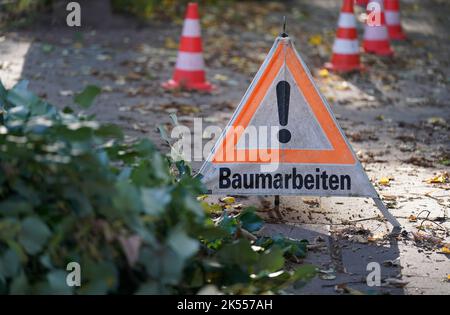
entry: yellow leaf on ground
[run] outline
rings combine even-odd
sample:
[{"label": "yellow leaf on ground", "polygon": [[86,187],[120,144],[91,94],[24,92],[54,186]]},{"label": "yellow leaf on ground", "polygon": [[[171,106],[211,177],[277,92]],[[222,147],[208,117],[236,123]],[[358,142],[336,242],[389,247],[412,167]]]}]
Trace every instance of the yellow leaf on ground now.
[{"label": "yellow leaf on ground", "polygon": [[73,43],[75,44],[73,45],[75,49],[79,49],[83,48],[83,44],[79,42],[75,42],[77,43]]},{"label": "yellow leaf on ground", "polygon": [[170,49],[177,49],[178,47],[178,43],[170,37],[167,37],[164,44],[165,48]]},{"label": "yellow leaf on ground", "polygon": [[372,236],[370,236],[366,239],[370,242],[375,242],[381,240],[385,239],[384,238],[384,234],[382,233],[378,233]]},{"label": "yellow leaf on ground", "polygon": [[449,248],[445,246],[441,248],[440,252],[446,254],[450,254],[450,248]]},{"label": "yellow leaf on ground", "polygon": [[199,201],[202,201],[206,199],[208,196],[209,195],[201,195],[197,197],[198,202]]},{"label": "yellow leaf on ground", "polygon": [[204,201],[201,201],[201,205],[204,211],[209,214],[213,214],[222,212],[222,206],[219,204],[210,204]]},{"label": "yellow leaf on ground", "polygon": [[336,90],[342,91],[349,90],[350,88],[350,86],[348,82],[347,81],[343,81],[341,82],[337,85],[335,87]]},{"label": "yellow leaf on ground", "polygon": [[225,197],[220,200],[222,202],[229,205],[230,204],[236,203],[235,202],[235,198],[233,197],[228,196],[230,197]]},{"label": "yellow leaf on ground", "polygon": [[326,69],[324,68],[320,70],[319,71],[318,73],[320,77],[327,78],[329,75],[329,71]]},{"label": "yellow leaf on ground", "polygon": [[390,178],[388,177],[382,177],[379,181],[378,183],[381,185],[388,186],[390,183]]},{"label": "yellow leaf on ground", "polygon": [[409,222],[417,222],[417,217],[414,215],[410,215],[408,218]]},{"label": "yellow leaf on ground", "polygon": [[449,174],[447,172],[443,172],[443,173],[431,178],[426,180],[426,182],[430,184],[435,183],[445,183],[449,182]]},{"label": "yellow leaf on ground", "polygon": [[309,39],[309,44],[313,46],[317,46],[322,44],[322,36],[319,34],[314,34],[316,35],[312,35]]}]

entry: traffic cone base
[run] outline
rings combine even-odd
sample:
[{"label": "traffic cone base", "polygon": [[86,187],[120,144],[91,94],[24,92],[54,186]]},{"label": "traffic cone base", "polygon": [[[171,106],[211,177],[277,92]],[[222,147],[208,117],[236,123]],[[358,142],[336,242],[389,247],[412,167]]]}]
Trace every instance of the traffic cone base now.
[{"label": "traffic cone base", "polygon": [[365,41],[363,46],[365,51],[368,53],[375,54],[383,56],[390,56],[394,54],[394,51],[390,48],[390,43],[385,40],[372,40],[370,41]]},{"label": "traffic cone base", "polygon": [[209,92],[213,91],[216,87],[207,81],[196,83],[189,82],[189,80],[178,80],[170,79],[170,80],[162,84],[162,85],[165,89],[172,90],[177,89],[196,90],[200,91]]},{"label": "traffic cone base", "polygon": [[347,72],[364,70],[364,66],[360,64],[360,59],[359,55],[338,54],[334,53],[336,54],[333,54],[331,62],[328,62],[324,64],[325,68],[331,71],[338,72]]}]

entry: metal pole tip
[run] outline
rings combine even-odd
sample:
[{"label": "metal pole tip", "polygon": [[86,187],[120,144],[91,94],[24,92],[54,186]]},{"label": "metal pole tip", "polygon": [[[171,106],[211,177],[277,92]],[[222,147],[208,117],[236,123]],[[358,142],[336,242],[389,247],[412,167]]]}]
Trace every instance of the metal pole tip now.
[{"label": "metal pole tip", "polygon": [[286,16],[283,16],[283,19],[282,32],[280,36],[283,37],[288,37],[288,34],[286,32],[286,27],[287,21]]}]

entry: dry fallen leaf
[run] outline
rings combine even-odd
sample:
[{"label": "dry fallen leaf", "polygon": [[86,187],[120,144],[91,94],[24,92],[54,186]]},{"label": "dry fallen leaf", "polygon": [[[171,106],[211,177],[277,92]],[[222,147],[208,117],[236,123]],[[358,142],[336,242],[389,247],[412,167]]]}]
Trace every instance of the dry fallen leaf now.
[{"label": "dry fallen leaf", "polygon": [[417,217],[414,215],[410,215],[408,218],[409,222],[417,222]]},{"label": "dry fallen leaf", "polygon": [[221,74],[216,74],[214,77],[215,80],[224,82],[229,80],[229,77],[225,75]]},{"label": "dry fallen leaf", "polygon": [[322,36],[319,34],[314,34],[316,35],[312,35],[309,39],[308,43],[313,46],[318,46],[322,44]]},{"label": "dry fallen leaf", "polygon": [[170,37],[166,37],[165,42],[164,44],[165,48],[170,49],[176,49],[178,48],[178,44],[175,40]]},{"label": "dry fallen leaf", "polygon": [[383,177],[377,182],[381,185],[385,186],[389,186],[390,184],[390,178],[388,177]]},{"label": "dry fallen leaf", "polygon": [[348,284],[339,284],[334,287],[334,288],[336,292],[342,294],[346,293],[352,295],[365,295],[362,292],[351,288],[346,285]]},{"label": "dry fallen leaf", "polygon": [[384,280],[384,284],[388,286],[392,286],[394,287],[401,288],[407,285],[409,282],[402,280],[394,278],[388,278]]},{"label": "dry fallen leaf", "polygon": [[235,203],[235,199],[236,198],[232,197],[228,196],[230,197],[225,197],[219,200],[222,202],[228,205]]},{"label": "dry fallen leaf", "polygon": [[430,117],[427,121],[427,123],[436,126],[445,126],[446,124],[446,120],[444,118],[440,117]]},{"label": "dry fallen leaf", "polygon": [[441,248],[440,253],[446,254],[450,254],[450,248],[449,248],[446,246],[445,246]]},{"label": "dry fallen leaf", "polygon": [[134,71],[127,73],[126,79],[133,81],[138,81],[143,79],[144,77],[144,75],[140,73],[136,72],[132,72]]},{"label": "dry fallen leaf", "polygon": [[142,241],[141,237],[137,235],[134,235],[129,237],[119,236],[119,242],[130,266],[133,266],[137,261],[139,257],[139,250],[141,246],[142,242]]},{"label": "dry fallen leaf", "polygon": [[320,70],[319,71],[318,73],[320,77],[327,78],[329,75],[329,71],[326,69],[324,68]]},{"label": "dry fallen leaf", "polygon": [[209,195],[201,195],[197,197],[198,202],[199,201],[202,201],[206,199],[208,196]]},{"label": "dry fallen leaf", "polygon": [[443,172],[443,173],[431,178],[426,180],[426,182],[430,184],[439,183],[445,183],[449,182],[449,174],[447,172]]},{"label": "dry fallen leaf", "polygon": [[372,236],[369,236],[367,239],[367,241],[371,242],[375,242],[381,240],[385,239],[384,238],[384,234],[382,233],[378,233]]},{"label": "dry fallen leaf", "polygon": [[307,198],[303,198],[302,201],[306,204],[313,207],[318,207],[320,206],[320,202],[319,200],[315,198],[311,199]]},{"label": "dry fallen leaf", "polygon": [[335,89],[341,91],[349,90],[350,88],[350,86],[348,82],[347,81],[343,81],[341,82],[335,86]]},{"label": "dry fallen leaf", "polygon": [[386,194],[384,194],[382,195],[384,200],[389,201],[396,201],[397,197],[398,196]]}]

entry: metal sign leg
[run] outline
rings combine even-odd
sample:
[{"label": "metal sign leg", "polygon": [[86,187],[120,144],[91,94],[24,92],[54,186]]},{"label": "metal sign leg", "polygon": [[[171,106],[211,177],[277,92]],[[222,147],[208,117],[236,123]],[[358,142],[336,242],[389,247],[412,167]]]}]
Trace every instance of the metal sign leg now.
[{"label": "metal sign leg", "polygon": [[401,229],[401,225],[398,221],[389,211],[381,200],[380,198],[373,198],[374,201],[376,205],[382,213],[384,217],[388,220],[388,222],[392,224],[394,228],[393,232],[399,231]]}]

